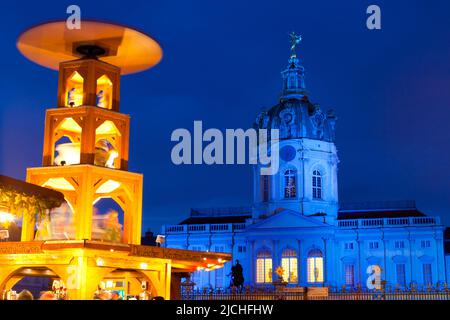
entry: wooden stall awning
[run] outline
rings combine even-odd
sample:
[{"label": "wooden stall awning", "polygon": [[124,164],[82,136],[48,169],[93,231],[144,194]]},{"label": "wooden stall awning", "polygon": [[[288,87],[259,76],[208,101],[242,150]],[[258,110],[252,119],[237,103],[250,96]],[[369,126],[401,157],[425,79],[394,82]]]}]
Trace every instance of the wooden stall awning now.
[{"label": "wooden stall awning", "polygon": [[69,264],[72,260],[71,253],[76,252],[78,250],[83,250],[87,256],[103,259],[102,267],[112,266],[116,268],[129,269],[139,269],[142,262],[147,262],[149,266],[153,265],[165,260],[170,260],[172,273],[180,273],[193,272],[201,269],[210,271],[218,268],[222,268],[225,263],[232,260],[231,254],[215,252],[206,252],[149,246],[122,244],[117,244],[97,241],[85,240],[56,240],[52,241],[5,242],[0,242],[0,269],[2,264],[2,260],[14,259],[12,255],[17,255],[23,261],[31,258],[31,264],[44,265],[52,264],[48,261],[50,261],[59,254],[62,258],[57,262],[61,264],[65,258]]},{"label": "wooden stall awning", "polygon": [[23,193],[30,196],[36,196],[40,198],[44,198],[57,200],[64,201],[64,195],[60,192],[33,184],[2,175],[0,175],[0,189],[13,189],[19,193]]},{"label": "wooden stall awning", "polygon": [[28,197],[33,197],[46,202],[51,207],[58,207],[65,201],[63,193],[47,188],[41,187],[37,185],[29,183],[6,176],[0,174],[0,195],[3,195],[0,198],[0,204],[2,203],[1,199],[8,194],[12,193],[15,194],[19,194]]}]

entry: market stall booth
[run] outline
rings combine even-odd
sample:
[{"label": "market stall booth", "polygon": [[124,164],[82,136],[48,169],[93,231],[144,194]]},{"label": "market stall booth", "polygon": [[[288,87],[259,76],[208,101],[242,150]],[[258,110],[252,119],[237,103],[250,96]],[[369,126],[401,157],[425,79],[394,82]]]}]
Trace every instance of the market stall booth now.
[{"label": "market stall booth", "polygon": [[224,263],[230,259],[229,255],[218,253],[209,253],[148,246],[121,244],[114,244],[96,241],[63,240],[55,241],[0,242],[0,289],[3,293],[11,290],[18,281],[25,277],[47,277],[59,283],[51,289],[60,297],[67,299],[81,299],[85,300],[94,299],[99,291],[116,291],[125,299],[129,298],[138,299],[142,293],[148,291],[150,297],[161,297],[165,299],[173,299],[178,297],[179,284],[180,278],[186,274],[202,269],[209,270],[222,267]]}]

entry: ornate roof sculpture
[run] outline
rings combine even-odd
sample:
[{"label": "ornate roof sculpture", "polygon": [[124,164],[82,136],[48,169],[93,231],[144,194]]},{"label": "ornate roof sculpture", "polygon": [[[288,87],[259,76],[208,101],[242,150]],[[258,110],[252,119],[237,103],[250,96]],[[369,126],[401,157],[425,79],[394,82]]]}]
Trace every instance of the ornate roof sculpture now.
[{"label": "ornate roof sculpture", "polygon": [[287,68],[281,72],[283,83],[280,99],[278,104],[267,110],[262,111],[258,116],[253,127],[257,129],[280,129],[280,139],[305,138],[316,139],[330,142],[334,142],[335,138],[335,127],[337,118],[333,110],[323,111],[319,105],[311,102],[305,87],[305,71],[297,56],[296,48],[302,39],[301,36],[291,33],[291,54],[289,59]]}]

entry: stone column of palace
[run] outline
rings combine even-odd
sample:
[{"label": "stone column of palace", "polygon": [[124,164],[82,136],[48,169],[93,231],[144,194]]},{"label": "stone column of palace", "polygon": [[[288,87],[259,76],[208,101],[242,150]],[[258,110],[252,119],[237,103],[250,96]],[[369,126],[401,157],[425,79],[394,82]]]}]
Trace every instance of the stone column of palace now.
[{"label": "stone column of palace", "polygon": [[329,278],[330,280],[330,274],[329,274],[331,267],[330,269],[331,264],[330,261],[331,253],[329,249],[329,240],[328,236],[322,238],[323,242],[324,254],[324,264],[323,269],[324,267],[324,272],[323,286],[326,286],[328,283]]},{"label": "stone column of palace", "polygon": [[[210,288],[213,287],[212,278],[213,278],[212,276],[213,272],[209,271],[210,272],[206,272],[207,277],[207,281],[208,285]],[[208,242],[207,246],[208,250],[206,251],[211,252],[212,250],[212,235],[211,231],[208,232],[210,232],[208,236]],[[214,270],[214,274],[215,276],[215,272]]]},{"label": "stone column of palace", "polygon": [[363,270],[363,265],[361,259],[361,246],[363,241],[359,239],[359,234],[358,234],[356,242],[357,243],[358,251],[358,258],[357,262],[358,266],[358,276],[361,286],[365,286],[366,285],[365,281],[365,277],[363,275],[365,274],[365,270]]},{"label": "stone column of palace", "polygon": [[410,234],[409,233],[408,240],[409,247],[410,265],[410,283],[414,281],[418,281],[419,280],[415,277],[417,270],[415,270],[416,267],[415,258],[413,255],[413,247],[415,244],[415,243],[414,239],[412,239]]},{"label": "stone column of palace", "polygon": [[250,243],[250,250],[248,250],[248,259],[250,268],[249,272],[250,276],[250,280],[249,278],[250,283],[256,283],[255,268],[255,255],[254,250],[255,240],[251,240]]},{"label": "stone column of palace", "polygon": [[393,270],[392,271],[390,267],[388,267],[389,261],[390,263],[389,258],[387,255],[387,251],[386,247],[389,242],[389,241],[385,239],[385,236],[384,231],[381,231],[381,241],[383,248],[383,257],[384,255],[383,264],[384,266],[382,270],[382,280],[386,280],[386,284],[388,284],[388,279],[393,279],[393,278],[391,274]]},{"label": "stone column of palace", "polygon": [[276,268],[281,265],[281,259],[279,251],[279,240],[274,240],[272,241],[273,249],[273,254],[272,273],[272,281],[274,281],[278,277],[276,274]]},{"label": "stone column of palace", "polygon": [[[437,272],[438,278],[437,276],[436,282],[445,282],[445,254],[443,254],[444,250],[443,243],[444,243],[443,232],[441,231],[436,231],[435,238],[436,248],[437,268]],[[444,259],[440,258],[443,257]]]},{"label": "stone column of palace", "polygon": [[[224,288],[228,287],[231,281],[228,281],[229,278],[231,280],[227,275],[231,273],[231,268],[233,264],[234,264],[236,260],[234,256],[234,250],[235,242],[234,237],[234,233],[233,231],[231,244],[227,244],[225,247],[225,252],[229,253],[233,256],[231,261],[224,264],[223,271],[223,278],[222,283]],[[244,281],[246,281],[247,280],[245,276],[245,269],[243,271]],[[245,268],[244,261],[240,261],[241,265],[243,265],[243,268]]]},{"label": "stone column of palace", "polygon": [[301,240],[299,239],[297,239],[297,265],[298,281],[298,285],[303,285],[304,281],[303,270],[304,269],[303,265],[302,261],[303,263],[302,247]]},{"label": "stone column of palace", "polygon": [[337,278],[337,269],[336,257],[335,253],[336,251],[334,247],[333,248],[334,240],[330,237],[332,236],[327,236],[324,240],[324,246],[326,251],[325,254],[325,271],[326,279],[324,279],[324,284],[328,286],[332,285],[336,285],[335,284],[331,282],[336,282]]}]

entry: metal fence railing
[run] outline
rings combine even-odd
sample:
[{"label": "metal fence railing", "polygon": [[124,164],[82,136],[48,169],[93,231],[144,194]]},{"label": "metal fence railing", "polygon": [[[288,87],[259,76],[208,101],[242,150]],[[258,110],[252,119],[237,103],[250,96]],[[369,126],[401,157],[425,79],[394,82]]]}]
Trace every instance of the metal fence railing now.
[{"label": "metal fence railing", "polygon": [[327,288],[326,293],[317,295],[311,292],[306,288],[253,288],[247,287],[241,291],[234,289],[195,289],[182,286],[181,295],[182,300],[450,300],[450,290],[447,288],[432,288],[416,290],[394,290],[388,291],[348,290],[350,291],[334,288]]}]

